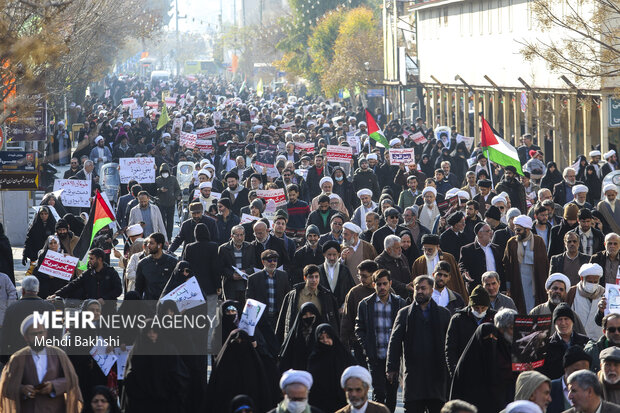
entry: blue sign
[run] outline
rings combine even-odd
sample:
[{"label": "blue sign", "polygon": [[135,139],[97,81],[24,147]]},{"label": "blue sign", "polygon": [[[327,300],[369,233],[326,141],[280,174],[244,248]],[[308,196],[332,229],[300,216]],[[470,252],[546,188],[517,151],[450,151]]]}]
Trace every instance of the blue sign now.
[{"label": "blue sign", "polygon": [[382,89],[368,89],[367,93],[367,97],[383,97],[384,95],[384,90]]},{"label": "blue sign", "polygon": [[620,127],[620,99],[616,99],[610,98],[609,103],[609,127]]}]

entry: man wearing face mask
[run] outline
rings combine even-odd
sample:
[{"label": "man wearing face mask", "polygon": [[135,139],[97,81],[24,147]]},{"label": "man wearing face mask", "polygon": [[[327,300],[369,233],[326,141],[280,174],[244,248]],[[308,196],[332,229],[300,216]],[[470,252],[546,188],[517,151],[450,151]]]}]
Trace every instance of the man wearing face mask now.
[{"label": "man wearing face mask", "polygon": [[285,398],[279,403],[277,407],[267,413],[324,413],[308,404],[308,395],[313,383],[312,375],[306,371],[290,369],[284,372],[280,380],[280,387]]},{"label": "man wearing face mask", "polygon": [[605,288],[598,283],[603,274],[603,270],[601,265],[589,263],[582,265],[579,271],[580,281],[576,286],[571,287],[567,295],[567,302],[575,313],[583,323],[588,337],[593,340],[598,340],[601,335],[601,328],[596,324],[595,319],[598,312],[598,306],[599,302],[605,293]]},{"label": "man wearing face mask", "polygon": [[[368,399],[368,393],[369,389],[372,384],[372,378],[370,372],[364,367],[358,365],[349,367],[342,373],[340,384],[345,392],[348,404],[344,407],[335,413],[388,413],[391,411],[384,405]],[[376,391],[373,385],[373,393]]]},{"label": "man wearing face mask", "polygon": [[175,206],[177,202],[181,199],[181,192],[180,187],[176,178],[170,174],[170,168],[168,164],[164,163],[160,166],[160,176],[157,177],[155,182],[157,189],[157,204],[161,213],[168,239],[172,239],[172,231],[174,226]]}]

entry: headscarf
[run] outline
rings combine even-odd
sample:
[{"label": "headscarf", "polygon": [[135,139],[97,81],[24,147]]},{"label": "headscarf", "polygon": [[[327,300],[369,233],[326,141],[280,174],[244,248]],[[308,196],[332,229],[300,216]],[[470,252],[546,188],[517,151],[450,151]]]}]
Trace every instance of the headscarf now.
[{"label": "headscarf", "polygon": [[231,402],[229,413],[238,413],[242,408],[249,409],[255,411],[254,405],[254,401],[248,396],[243,394],[241,394],[234,397]]},{"label": "headscarf", "polygon": [[[241,303],[235,300],[227,300],[221,305],[222,321],[222,343],[223,345],[230,334],[233,330],[237,329],[240,318],[243,310],[241,306]],[[237,312],[237,315],[227,315],[226,310],[230,307],[234,307]]]},{"label": "headscarf", "polygon": [[[558,183],[562,182],[563,178],[561,172],[557,168],[557,164],[553,161],[549,161],[546,165],[546,171],[542,178],[541,183],[541,188],[546,188],[552,191],[554,186]],[[554,169],[552,172],[550,169],[552,166]]]},{"label": "headscarf", "polygon": [[601,198],[601,180],[598,175],[595,166],[590,164],[585,168],[586,170],[583,182],[588,188],[588,192],[586,197],[586,201],[590,203],[595,208],[598,202]]},{"label": "headscarf", "polygon": [[[302,370],[306,368],[308,358],[312,350],[315,338],[314,335],[316,328],[321,322],[321,316],[319,311],[313,303],[309,302],[303,304],[296,316],[293,324],[283,342],[279,355],[279,367],[282,372],[292,368]],[[304,325],[303,316],[306,312],[314,315],[314,321],[311,326]],[[309,333],[307,336],[303,333],[308,333],[309,328]]]},{"label": "headscarf", "polygon": [[402,255],[406,258],[409,265],[413,265],[413,262],[420,256],[420,252],[415,243],[415,239],[409,229],[401,231],[398,235],[400,237],[406,235],[410,237],[411,241],[411,246],[407,249],[402,248]]}]

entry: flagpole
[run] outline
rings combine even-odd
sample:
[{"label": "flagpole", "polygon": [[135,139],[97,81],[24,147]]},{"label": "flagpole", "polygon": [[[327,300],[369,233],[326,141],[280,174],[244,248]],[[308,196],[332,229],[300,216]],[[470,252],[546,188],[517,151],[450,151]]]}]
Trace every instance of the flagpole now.
[{"label": "flagpole", "polygon": [[486,151],[487,157],[487,163],[489,167],[490,178],[492,185],[492,189],[494,189],[493,178],[493,168],[490,160],[488,146]]}]

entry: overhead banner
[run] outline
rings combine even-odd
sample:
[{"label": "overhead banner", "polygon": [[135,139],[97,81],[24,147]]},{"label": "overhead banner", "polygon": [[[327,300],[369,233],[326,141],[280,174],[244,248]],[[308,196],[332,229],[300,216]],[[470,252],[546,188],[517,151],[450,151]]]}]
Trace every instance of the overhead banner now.
[{"label": "overhead banner", "polygon": [[305,143],[295,142],[295,152],[299,153],[301,150],[305,150],[307,154],[313,154],[314,152],[314,143]]},{"label": "overhead banner", "polygon": [[155,159],[151,157],[144,157],[140,158],[119,158],[121,184],[122,183],[129,183],[132,179],[135,180],[141,184],[148,183],[155,183],[155,174],[156,172]]}]

